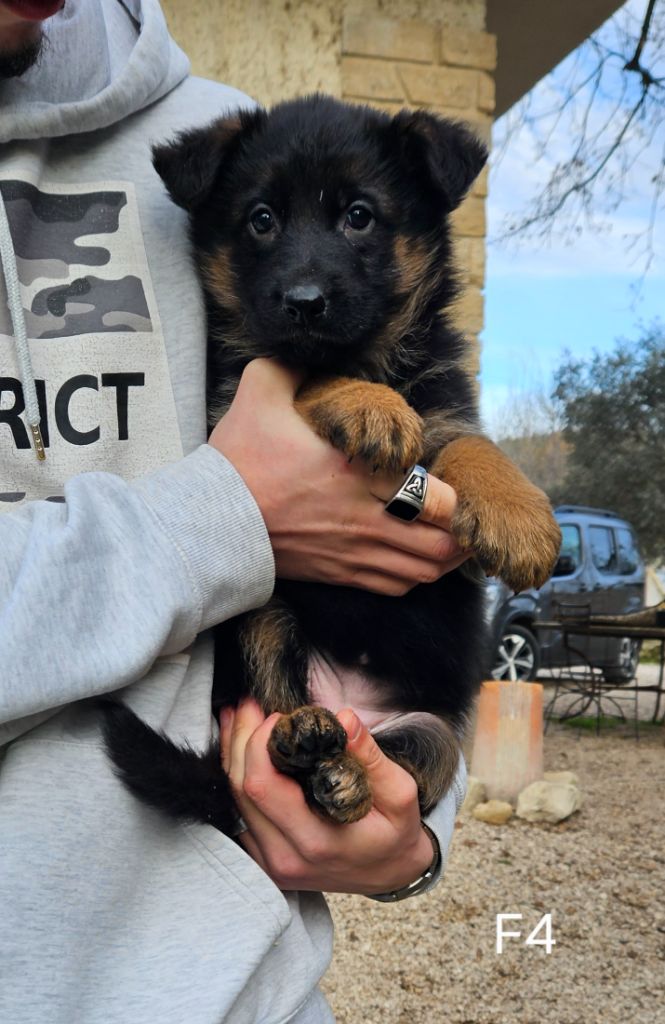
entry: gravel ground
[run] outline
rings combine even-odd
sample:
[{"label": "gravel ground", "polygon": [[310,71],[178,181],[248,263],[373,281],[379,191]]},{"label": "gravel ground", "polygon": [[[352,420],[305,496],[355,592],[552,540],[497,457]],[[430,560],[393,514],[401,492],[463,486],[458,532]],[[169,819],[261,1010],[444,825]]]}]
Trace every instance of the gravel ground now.
[{"label": "gravel ground", "polygon": [[[532,825],[513,818],[506,826],[491,826],[467,817],[459,819],[445,876],[436,891],[396,906],[382,905],[357,897],[334,896],[329,899],[336,926],[336,955],[323,985],[340,1024],[628,1024],[665,1024],[665,735],[662,727],[641,726],[638,743],[631,727],[605,728],[600,736],[554,724],[545,737],[545,770],[576,770],[586,800],[581,811],[560,825]],[[549,956],[542,946],[524,946],[520,940],[506,939],[502,956],[495,953],[497,913],[522,913],[522,922],[506,922],[508,930],[524,925],[524,939],[545,913],[551,913],[555,945]]]}]

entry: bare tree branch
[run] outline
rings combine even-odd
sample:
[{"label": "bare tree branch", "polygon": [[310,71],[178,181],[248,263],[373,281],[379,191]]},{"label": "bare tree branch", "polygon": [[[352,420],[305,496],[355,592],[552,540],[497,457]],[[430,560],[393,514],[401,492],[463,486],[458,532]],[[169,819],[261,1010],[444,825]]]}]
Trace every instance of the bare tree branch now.
[{"label": "bare tree branch", "polygon": [[649,0],[638,43],[634,53],[631,59],[625,63],[624,70],[637,72],[641,75],[643,85],[646,89],[655,81],[650,73],[647,69],[643,68],[640,62],[642,51],[647,41],[649,29],[654,11],[656,0]]},{"label": "bare tree branch", "polygon": [[[639,21],[626,7],[572,55],[519,110],[511,112],[502,124],[494,165],[504,157],[518,137],[527,139],[536,165],[546,168],[542,187],[525,212],[510,218],[492,241],[504,241],[525,237],[549,237],[554,231],[565,236],[578,232],[582,216],[590,228],[604,228],[600,214],[613,215],[631,193],[631,177],[637,169],[643,177],[645,166],[652,166],[652,201],[643,234],[645,243],[641,256],[647,269],[654,258],[654,225],[665,194],[664,171],[665,155],[653,146],[665,128],[665,0],[647,0],[643,18]],[[559,155],[568,138],[567,151]]]}]

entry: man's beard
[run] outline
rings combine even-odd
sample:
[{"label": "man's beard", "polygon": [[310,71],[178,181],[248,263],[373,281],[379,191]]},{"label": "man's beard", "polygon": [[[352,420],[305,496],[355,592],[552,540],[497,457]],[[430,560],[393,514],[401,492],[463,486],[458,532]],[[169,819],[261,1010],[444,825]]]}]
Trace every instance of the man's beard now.
[{"label": "man's beard", "polygon": [[0,52],[0,80],[18,77],[22,75],[39,60],[44,44],[44,36],[40,35],[36,40],[26,43],[18,49],[8,52]]}]

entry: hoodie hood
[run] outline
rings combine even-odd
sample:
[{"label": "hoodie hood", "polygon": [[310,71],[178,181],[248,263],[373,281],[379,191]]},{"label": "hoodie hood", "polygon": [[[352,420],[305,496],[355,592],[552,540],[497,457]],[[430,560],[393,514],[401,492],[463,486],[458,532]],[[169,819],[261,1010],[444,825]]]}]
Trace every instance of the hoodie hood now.
[{"label": "hoodie hood", "polygon": [[[44,23],[45,46],[41,60],[23,76],[0,83],[0,142],[53,139],[107,128],[161,99],[183,81],[189,70],[188,59],[170,38],[158,0],[65,0],[64,8]],[[41,419],[29,345],[16,256],[3,198],[0,190],[0,271],[3,275],[25,403],[25,412],[37,458],[42,462],[46,456],[41,426]]]},{"label": "hoodie hood", "polygon": [[21,77],[0,82],[0,141],[54,138],[106,128],[153,103],[174,89],[188,74],[190,62],[170,37],[158,0],[65,0],[64,8],[44,23],[45,49],[40,62]]}]

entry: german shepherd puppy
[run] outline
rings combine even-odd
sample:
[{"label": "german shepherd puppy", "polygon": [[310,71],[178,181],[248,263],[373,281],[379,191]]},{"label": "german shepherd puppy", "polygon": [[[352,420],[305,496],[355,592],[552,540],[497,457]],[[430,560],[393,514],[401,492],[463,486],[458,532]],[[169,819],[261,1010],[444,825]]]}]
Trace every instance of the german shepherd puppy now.
[{"label": "german shepherd puppy", "polygon": [[[193,248],[205,290],[209,330],[209,420],[213,426],[229,405],[246,363],[257,356],[274,356],[309,373],[296,406],[316,432],[345,454],[389,471],[405,470],[416,461],[455,488],[460,503],[451,529],[463,548],[472,550],[481,568],[517,590],[542,584],[552,571],[561,538],[548,501],[479,430],[476,389],[466,340],[450,324],[448,311],[457,291],[448,221],[486,161],[486,148],[464,127],[420,110],[390,115],[318,95],[226,117],[154,149],[154,163],[174,202],[189,212]],[[397,599],[349,588],[279,581],[268,605],[217,628],[214,710],[252,694],[266,712],[284,712],[269,742],[274,765],[299,780],[311,805],[338,822],[354,821],[368,812],[372,799],[363,768],[345,752],[346,735],[332,712],[349,703],[372,728],[381,749],[415,776],[424,813],[446,792],[454,777],[466,714],[486,667],[482,581],[466,566]],[[120,774],[140,798],[173,814],[210,822],[231,836],[237,831],[238,813],[216,749],[203,756],[174,746],[120,705],[107,710],[106,741]]]}]

